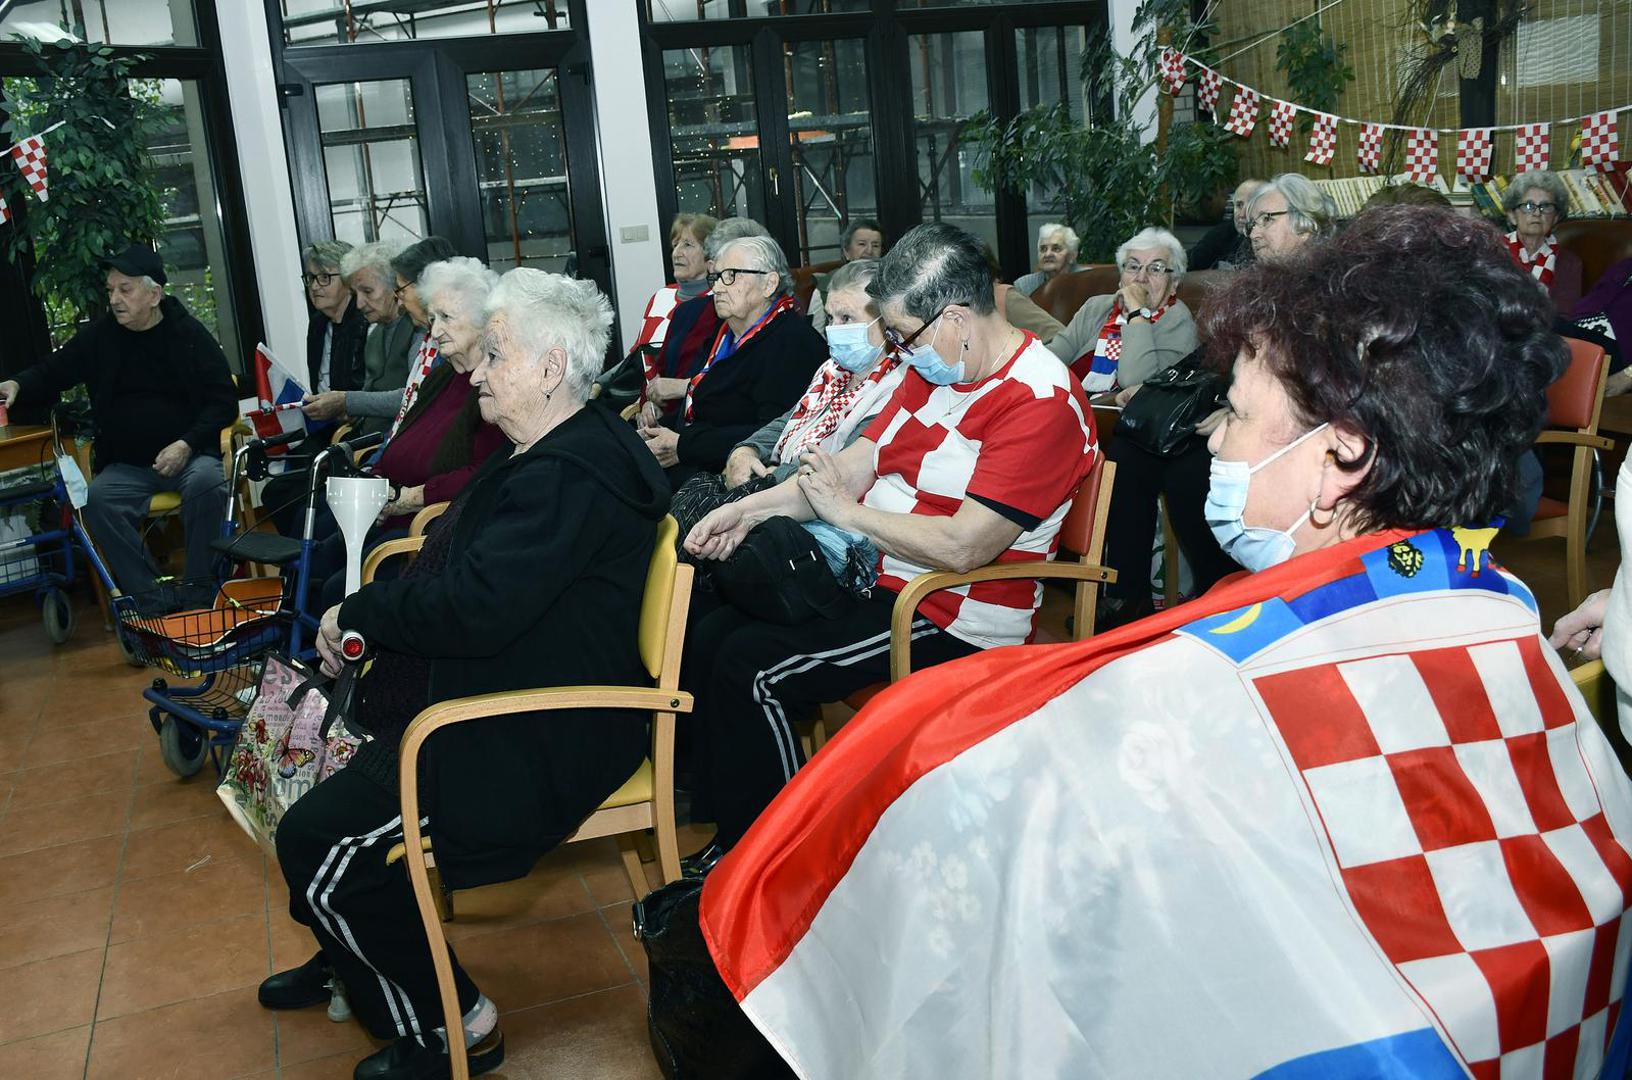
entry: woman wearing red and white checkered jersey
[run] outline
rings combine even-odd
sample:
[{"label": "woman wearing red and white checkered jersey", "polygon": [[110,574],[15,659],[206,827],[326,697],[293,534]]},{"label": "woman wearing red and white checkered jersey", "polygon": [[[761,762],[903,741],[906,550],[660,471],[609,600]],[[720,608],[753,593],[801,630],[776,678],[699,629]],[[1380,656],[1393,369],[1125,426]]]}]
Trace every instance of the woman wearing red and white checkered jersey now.
[{"label": "woman wearing red and white checkered jersey", "polygon": [[[702,865],[732,845],[804,762],[793,721],[819,703],[834,701],[888,676],[890,616],[895,595],[915,575],[932,570],[965,570],[991,563],[1050,558],[1070,500],[1098,454],[1091,414],[1078,381],[1033,335],[1012,328],[995,309],[993,279],[978,239],[953,226],[936,222],[913,229],[883,260],[867,291],[881,310],[885,337],[911,368],[899,389],[858,440],[837,454],[811,453],[791,480],[714,511],[693,528],[684,544],[697,558],[726,559],[755,525],[774,516],[821,520],[867,537],[880,549],[878,588],[843,615],[789,627],[757,621],[729,607],[709,614],[696,626],[686,660],[698,693],[698,726],[705,776],[716,807],[719,833]],[[1041,587],[1020,580],[944,590],[926,600],[914,625],[913,660],[917,668],[1029,638]]]}]

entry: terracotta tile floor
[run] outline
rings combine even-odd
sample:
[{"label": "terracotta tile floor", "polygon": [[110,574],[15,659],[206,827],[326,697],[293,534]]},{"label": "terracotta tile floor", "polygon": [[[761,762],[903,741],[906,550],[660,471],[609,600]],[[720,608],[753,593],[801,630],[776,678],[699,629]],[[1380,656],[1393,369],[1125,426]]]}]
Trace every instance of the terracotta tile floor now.
[{"label": "terracotta tile floor", "polygon": [[[304,961],[312,952],[311,938],[288,918],[283,880],[227,817],[213,794],[213,769],[185,782],[166,772],[139,693],[151,675],[125,666],[86,597],[74,639],[60,648],[49,645],[29,599],[0,600],[0,1078],[183,1078],[201,1080],[244,1076],[306,1080],[349,1077],[354,1063],[377,1045],[354,1024],[330,1024],[320,1010],[274,1015],[257,1006],[254,986],[269,973]],[[459,917],[448,929],[473,975],[505,1012],[508,1060],[497,1076],[604,1080],[658,1077],[645,1035],[645,957],[628,932],[631,895],[613,844],[572,845],[552,854],[524,881],[458,895]],[[1564,610],[1562,543],[1500,544],[1497,553],[1538,592],[1547,626]],[[1619,559],[1608,513],[1590,550],[1594,581],[1607,586]],[[1050,591],[1044,618],[1063,625],[1065,594]],[[683,851],[702,845],[704,833],[687,829]]]}]

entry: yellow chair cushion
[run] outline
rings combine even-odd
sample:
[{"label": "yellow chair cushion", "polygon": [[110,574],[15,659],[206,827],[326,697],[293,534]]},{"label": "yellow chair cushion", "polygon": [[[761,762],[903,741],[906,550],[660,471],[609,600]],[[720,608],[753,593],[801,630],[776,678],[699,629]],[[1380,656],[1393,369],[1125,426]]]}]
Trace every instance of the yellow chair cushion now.
[{"label": "yellow chair cushion", "polygon": [[181,505],[181,495],[177,492],[160,492],[150,498],[148,509],[148,516],[159,516],[175,512]]},{"label": "yellow chair cushion", "polygon": [[650,801],[654,798],[654,768],[649,756],[642,763],[633,775],[618,789],[605,800],[598,809],[608,809],[637,804]]}]

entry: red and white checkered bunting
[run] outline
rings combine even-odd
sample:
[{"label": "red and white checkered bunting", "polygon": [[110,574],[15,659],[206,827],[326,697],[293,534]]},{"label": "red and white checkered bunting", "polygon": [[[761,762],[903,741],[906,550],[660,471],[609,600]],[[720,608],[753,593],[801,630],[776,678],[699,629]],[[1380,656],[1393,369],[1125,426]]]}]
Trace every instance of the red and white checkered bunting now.
[{"label": "red and white checkered bunting", "polygon": [[1317,165],[1329,165],[1334,158],[1337,138],[1336,129],[1337,117],[1331,114],[1316,113],[1310,139],[1309,147],[1304,160]]},{"label": "red and white checkered bunting", "polygon": [[1178,50],[1168,47],[1162,51],[1160,65],[1163,80],[1169,93],[1175,95],[1181,91],[1186,80],[1186,66],[1184,57]]},{"label": "red and white checkered bunting", "polygon": [[1465,129],[1459,132],[1456,166],[1457,175],[1474,184],[1489,178],[1493,154],[1492,128]]},{"label": "red and white checkered bunting", "polygon": [[1364,123],[1359,138],[1357,153],[1357,163],[1360,170],[1369,173],[1377,173],[1381,164],[1383,129],[1380,124]]},{"label": "red and white checkered bunting", "polygon": [[1550,124],[1542,123],[1519,126],[1515,132],[1515,174],[1529,171],[1546,170],[1550,162]]},{"label": "red and white checkered bunting", "polygon": [[1272,146],[1283,148],[1288,146],[1298,107],[1290,102],[1275,99],[1271,111],[1269,125],[1269,138]]},{"label": "red and white checkered bunting", "polygon": [[13,147],[11,153],[24,179],[42,201],[47,200],[47,176],[46,151],[42,136],[36,135],[22,140]]},{"label": "red and white checkered bunting", "polygon": [[10,220],[10,212],[9,207],[4,198],[0,196],[0,224],[4,224]]},{"label": "red and white checkered bunting", "polygon": [[1619,159],[1618,131],[1616,113],[1607,111],[1590,115],[1583,120],[1581,128],[1581,160],[1583,166],[1594,165],[1607,168]]},{"label": "red and white checkered bunting", "polygon": [[1407,177],[1414,183],[1431,184],[1438,173],[1438,132],[1433,129],[1414,129],[1409,133],[1406,166]]},{"label": "red and white checkered bunting", "polygon": [[1254,89],[1238,85],[1226,125],[1226,129],[1243,138],[1249,137],[1254,129],[1257,122],[1259,106],[1259,95]]},{"label": "red and white checkered bunting", "polygon": [[1198,81],[1196,99],[1198,108],[1209,111],[1216,111],[1221,89],[1222,82],[1221,77],[1217,72],[1210,69],[1204,69]]}]

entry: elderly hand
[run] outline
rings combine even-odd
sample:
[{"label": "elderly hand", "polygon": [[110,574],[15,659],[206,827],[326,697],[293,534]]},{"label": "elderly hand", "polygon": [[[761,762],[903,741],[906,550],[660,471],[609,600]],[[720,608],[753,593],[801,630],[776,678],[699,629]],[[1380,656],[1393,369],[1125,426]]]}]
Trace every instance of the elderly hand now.
[{"label": "elderly hand", "polygon": [[1586,660],[1601,659],[1603,626],[1611,590],[1605,589],[1592,594],[1576,609],[1557,620],[1548,643],[1556,649],[1579,653]]},{"label": "elderly hand", "polygon": [[1136,282],[1122,286],[1120,293],[1123,309],[1130,314],[1135,313],[1150,306],[1151,296],[1148,286]]},{"label": "elderly hand", "polygon": [[690,531],[684,541],[684,548],[696,558],[723,561],[731,556],[752,526],[740,503],[729,503],[716,508],[699,521]]},{"label": "elderly hand", "polygon": [[0,381],[0,406],[10,408],[15,402],[20,391],[20,384],[14,380]]},{"label": "elderly hand", "polygon": [[649,426],[640,428],[639,433],[661,466],[668,468],[678,463],[678,434],[670,429],[662,426]]},{"label": "elderly hand", "polygon": [[155,458],[152,468],[163,477],[170,478],[179,474],[186,466],[192,455],[192,448],[184,441],[178,439],[162,449]]},{"label": "elderly hand", "polygon": [[346,415],[346,396],[344,391],[330,391],[319,394],[307,394],[302,397],[302,412],[309,419],[320,421],[334,420]]},{"label": "elderly hand", "polygon": [[1213,433],[1223,422],[1228,412],[1227,408],[1220,408],[1215,410],[1197,424],[1196,435],[1203,437],[1210,437]]},{"label": "elderly hand", "polygon": [[858,503],[846,486],[843,475],[830,454],[817,450],[802,457],[798,475],[799,488],[819,519],[843,529],[848,515]]},{"label": "elderly hand", "polygon": [[678,400],[684,396],[688,385],[688,380],[676,378],[658,377],[653,380],[648,390],[649,399],[662,403]]},{"label": "elderly hand", "polygon": [[1140,388],[1139,383],[1131,386],[1125,387],[1116,392],[1113,400],[1114,404],[1117,408],[1125,408]]},{"label": "elderly hand", "polygon": [[322,670],[331,677],[338,676],[344,664],[340,651],[340,644],[342,632],[338,624],[338,613],[341,608],[337,605],[328,609],[321,618],[316,645],[322,659]]},{"label": "elderly hand", "polygon": [[405,487],[398,490],[396,498],[385,505],[377,518],[377,522],[396,516],[415,513],[425,507],[425,487],[421,486]]},{"label": "elderly hand", "polygon": [[753,447],[744,446],[734,449],[728,457],[723,473],[723,478],[727,488],[734,488],[746,482],[753,477],[766,475],[770,471],[760,459],[757,451]]}]

